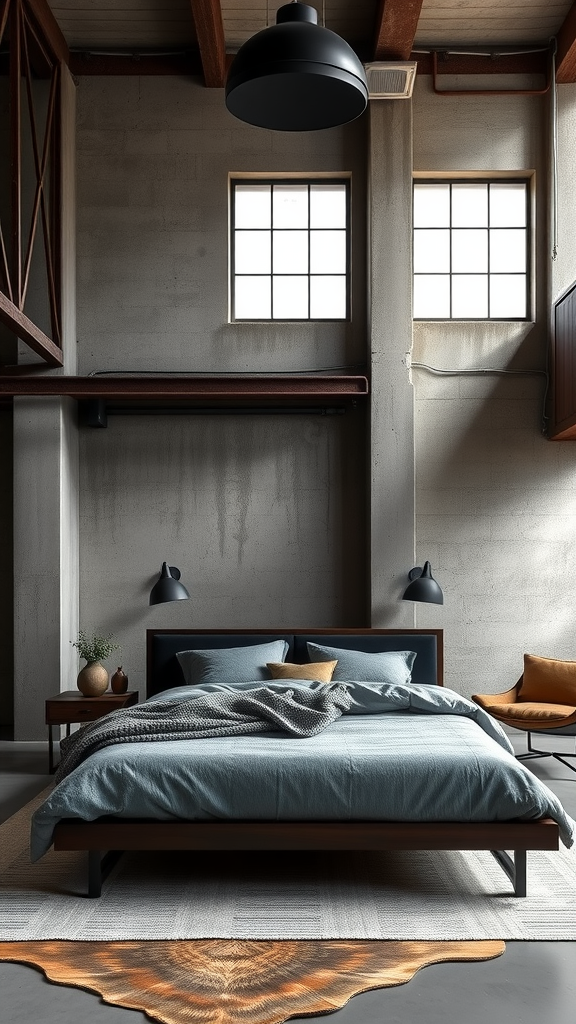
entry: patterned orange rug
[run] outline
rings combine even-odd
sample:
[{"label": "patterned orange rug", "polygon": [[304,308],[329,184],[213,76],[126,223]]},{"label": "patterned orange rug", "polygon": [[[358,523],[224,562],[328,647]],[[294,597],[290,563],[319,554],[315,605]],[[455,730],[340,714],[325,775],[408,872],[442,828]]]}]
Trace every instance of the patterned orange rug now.
[{"label": "patterned orange rug", "polygon": [[441,962],[487,960],[503,954],[506,945],[501,941],[307,941],[196,940],[192,941],[100,942],[44,941],[28,942],[0,942],[0,960],[26,963],[40,968],[51,982],[79,987],[98,993],[105,1003],[140,1010],[164,1024],[209,1024],[217,1019],[220,1024],[280,1024],[288,1018],[334,1012],[360,992],[404,984],[422,967]]}]

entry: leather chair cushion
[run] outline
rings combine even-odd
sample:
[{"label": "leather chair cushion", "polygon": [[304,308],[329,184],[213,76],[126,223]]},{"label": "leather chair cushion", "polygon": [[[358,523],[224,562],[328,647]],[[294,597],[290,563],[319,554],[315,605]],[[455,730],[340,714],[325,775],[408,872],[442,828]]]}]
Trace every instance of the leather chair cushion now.
[{"label": "leather chair cushion", "polygon": [[524,672],[518,696],[518,700],[525,702],[544,702],[548,704],[563,704],[572,707],[576,706],[576,662],[559,660],[539,657],[525,653],[524,658]]},{"label": "leather chair cushion", "polygon": [[541,728],[545,723],[568,724],[568,720],[576,717],[576,706],[562,705],[548,703],[523,701],[507,704],[489,704],[489,696],[485,695],[482,701],[482,706],[495,717],[512,724],[516,721],[521,722],[524,728],[528,728],[531,723],[537,723]]}]

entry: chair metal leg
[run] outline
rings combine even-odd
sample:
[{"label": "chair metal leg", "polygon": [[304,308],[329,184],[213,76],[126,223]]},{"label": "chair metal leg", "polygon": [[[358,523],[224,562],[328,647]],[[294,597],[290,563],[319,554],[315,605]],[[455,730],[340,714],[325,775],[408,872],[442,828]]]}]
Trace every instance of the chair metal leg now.
[{"label": "chair metal leg", "polygon": [[531,732],[527,730],[527,753],[515,755],[517,760],[526,760],[532,758],[552,757],[561,762],[576,773],[576,767],[564,759],[567,758],[576,758],[576,753],[563,753],[562,755],[556,752],[538,749],[532,746],[531,737]]}]

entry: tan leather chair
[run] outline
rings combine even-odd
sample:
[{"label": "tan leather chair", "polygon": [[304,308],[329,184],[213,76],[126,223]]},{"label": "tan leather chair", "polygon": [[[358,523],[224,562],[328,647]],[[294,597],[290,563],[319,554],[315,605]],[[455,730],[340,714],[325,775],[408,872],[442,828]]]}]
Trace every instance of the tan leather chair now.
[{"label": "tan leather chair", "polygon": [[563,661],[524,654],[524,672],[514,687],[502,693],[473,695],[472,700],[503,724],[527,732],[527,752],[516,756],[521,760],[525,759],[550,756],[560,761],[576,772],[576,767],[565,758],[576,758],[576,753],[560,753],[533,747],[531,739],[532,732],[548,735],[576,735],[576,662]]}]

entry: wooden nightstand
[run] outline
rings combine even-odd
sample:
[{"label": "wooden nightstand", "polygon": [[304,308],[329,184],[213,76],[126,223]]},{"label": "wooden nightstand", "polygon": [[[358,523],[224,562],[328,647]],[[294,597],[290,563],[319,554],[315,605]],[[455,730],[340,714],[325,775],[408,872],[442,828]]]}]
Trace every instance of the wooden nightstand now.
[{"label": "wooden nightstand", "polygon": [[75,723],[84,723],[96,720],[114,710],[136,704],[138,700],[138,691],[128,691],[119,695],[109,690],[99,697],[85,697],[77,690],[65,691],[47,699],[45,703],[45,721],[48,726],[49,746],[49,771],[51,775],[55,770],[53,755],[53,725],[67,725],[66,735],[70,735],[70,724]]}]

